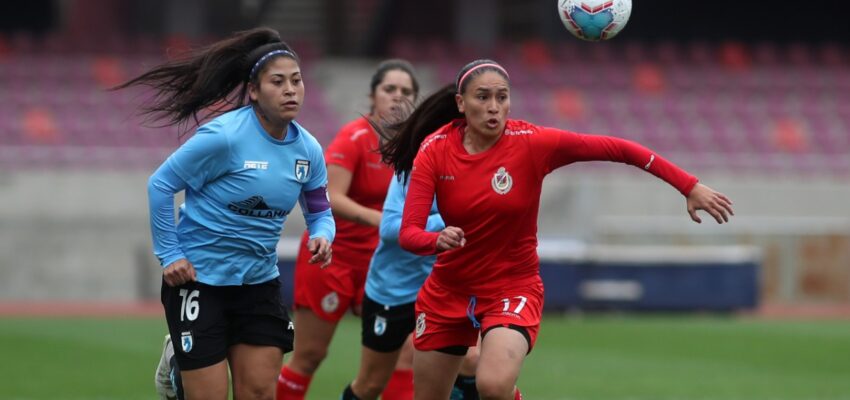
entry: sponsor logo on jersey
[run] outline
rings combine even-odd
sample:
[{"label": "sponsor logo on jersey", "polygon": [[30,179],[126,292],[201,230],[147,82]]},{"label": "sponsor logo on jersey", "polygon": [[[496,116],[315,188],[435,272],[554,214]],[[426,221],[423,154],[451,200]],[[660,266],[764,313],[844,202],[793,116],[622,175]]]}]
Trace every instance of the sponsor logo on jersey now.
[{"label": "sponsor logo on jersey", "polygon": [[491,185],[494,191],[499,194],[503,195],[507,193],[511,190],[512,186],[512,178],[508,172],[506,171],[505,167],[500,167],[494,175],[491,181]]},{"label": "sponsor logo on jersey", "polygon": [[293,321],[289,321],[287,326],[287,330],[290,331],[294,331],[294,323]]},{"label": "sponsor logo on jersey", "polygon": [[270,208],[265,202],[262,196],[257,195],[242,201],[236,202],[230,202],[227,207],[232,211],[240,215],[261,218],[269,218],[267,219],[281,218],[288,215],[289,211]]},{"label": "sponsor logo on jersey", "polygon": [[243,168],[248,169],[252,169],[267,170],[268,168],[268,164],[270,164],[266,161],[254,161],[246,160],[245,162],[244,160]]},{"label": "sponsor logo on jersey", "polygon": [[420,147],[420,151],[423,151],[429,147],[434,141],[443,139],[447,138],[445,134],[441,134],[439,135],[435,135],[428,138],[424,141]]},{"label": "sponsor logo on jersey", "polygon": [[309,160],[298,159],[295,163],[295,175],[296,179],[300,182],[307,182],[309,178],[310,162]]},{"label": "sponsor logo on jersey", "polygon": [[525,135],[529,135],[534,134],[534,131],[530,129],[513,130],[507,129],[505,131],[505,135],[514,136]]},{"label": "sponsor logo on jersey", "polygon": [[339,298],[337,292],[330,292],[322,298],[321,303],[322,310],[327,313],[332,313],[336,311],[339,305]]},{"label": "sponsor logo on jersey", "polygon": [[376,317],[374,325],[374,332],[376,336],[381,336],[385,333],[387,326],[387,322],[385,318],[381,316],[376,316]]},{"label": "sponsor logo on jersey", "polygon": [[419,338],[424,332],[426,328],[426,314],[423,312],[418,315],[416,322],[415,335],[416,338]]},{"label": "sponsor logo on jersey", "polygon": [[192,350],[193,346],[193,337],[191,331],[185,331],[181,333],[181,346],[184,353],[188,353]]}]

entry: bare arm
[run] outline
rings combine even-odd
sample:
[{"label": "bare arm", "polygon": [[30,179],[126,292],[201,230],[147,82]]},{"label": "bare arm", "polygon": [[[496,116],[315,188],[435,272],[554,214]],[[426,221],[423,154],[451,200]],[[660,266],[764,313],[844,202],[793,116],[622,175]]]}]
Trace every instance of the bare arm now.
[{"label": "bare arm", "polygon": [[331,204],[331,208],[334,216],[361,224],[375,227],[379,226],[381,219],[381,212],[364,206],[351,199],[348,195],[348,191],[350,187],[353,176],[352,172],[339,165],[331,164],[327,166],[328,176],[328,190]]}]

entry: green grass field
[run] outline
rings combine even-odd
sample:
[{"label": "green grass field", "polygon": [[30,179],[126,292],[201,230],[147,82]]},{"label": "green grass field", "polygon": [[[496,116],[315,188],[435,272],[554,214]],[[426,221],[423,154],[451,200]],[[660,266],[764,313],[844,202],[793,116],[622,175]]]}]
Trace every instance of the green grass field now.
[{"label": "green grass field", "polygon": [[[558,399],[641,400],[686,399],[769,400],[850,399],[850,322],[783,322],[715,317],[630,317],[618,316],[566,317],[546,315],[536,348],[526,361],[519,385],[527,399],[538,400]],[[34,318],[0,318],[0,399],[154,399],[153,372],[159,358],[164,322],[157,318]],[[352,318],[344,320],[333,343],[330,355],[314,380],[309,399],[337,399],[342,388],[354,375],[359,355],[358,321]]]}]

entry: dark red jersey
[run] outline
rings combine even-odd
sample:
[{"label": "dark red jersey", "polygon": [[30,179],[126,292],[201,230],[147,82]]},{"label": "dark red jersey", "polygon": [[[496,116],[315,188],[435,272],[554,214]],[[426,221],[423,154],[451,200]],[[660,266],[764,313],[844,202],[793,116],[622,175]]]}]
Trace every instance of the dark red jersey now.
[{"label": "dark red jersey", "polygon": [[600,160],[626,163],[645,170],[669,183],[686,196],[698,180],[650,150],[636,143],[615,137],[584,134],[537,126],[520,120],[508,120],[503,134],[491,148],[478,154],[468,154],[462,144],[466,120],[458,119],[444,126],[424,140],[415,159],[400,232],[400,243],[403,248],[418,254],[435,254],[438,233],[426,232],[424,228],[435,193],[438,208],[447,226],[455,226],[463,229],[467,241],[464,247],[439,254],[431,277],[442,286],[458,292],[485,296],[510,286],[527,284],[539,280],[539,260],[537,254],[537,220],[543,178],[556,168],[575,162]]},{"label": "dark red jersey", "polygon": [[[366,207],[381,211],[393,171],[391,167],[381,162],[381,157],[377,150],[379,145],[378,135],[365,118],[359,118],[343,126],[325,152],[325,160],[328,165],[339,165],[352,173],[352,179],[347,194],[354,201]],[[335,217],[336,235],[333,245],[334,253],[334,261],[344,262],[348,265],[354,264],[366,269],[379,240],[378,228],[363,225]]]}]

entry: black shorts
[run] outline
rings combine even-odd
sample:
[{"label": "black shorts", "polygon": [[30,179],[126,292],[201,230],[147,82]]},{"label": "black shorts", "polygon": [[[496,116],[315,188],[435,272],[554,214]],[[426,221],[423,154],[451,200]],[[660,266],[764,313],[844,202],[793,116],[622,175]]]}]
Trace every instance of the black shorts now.
[{"label": "black shorts", "polygon": [[366,295],[364,295],[362,310],[362,342],[363,346],[378,352],[393,352],[400,349],[408,336],[415,329],[415,319],[414,302],[395,306],[387,306],[377,303]]},{"label": "black shorts", "polygon": [[212,286],[197,282],[190,282],[178,287],[171,287],[162,281],[161,300],[165,310],[166,320],[180,370],[191,370],[213,365],[225,359],[229,347],[238,343],[265,346],[275,346],[281,348],[285,354],[293,349],[294,327],[281,301],[280,281],[276,278],[260,284],[235,286]]}]

